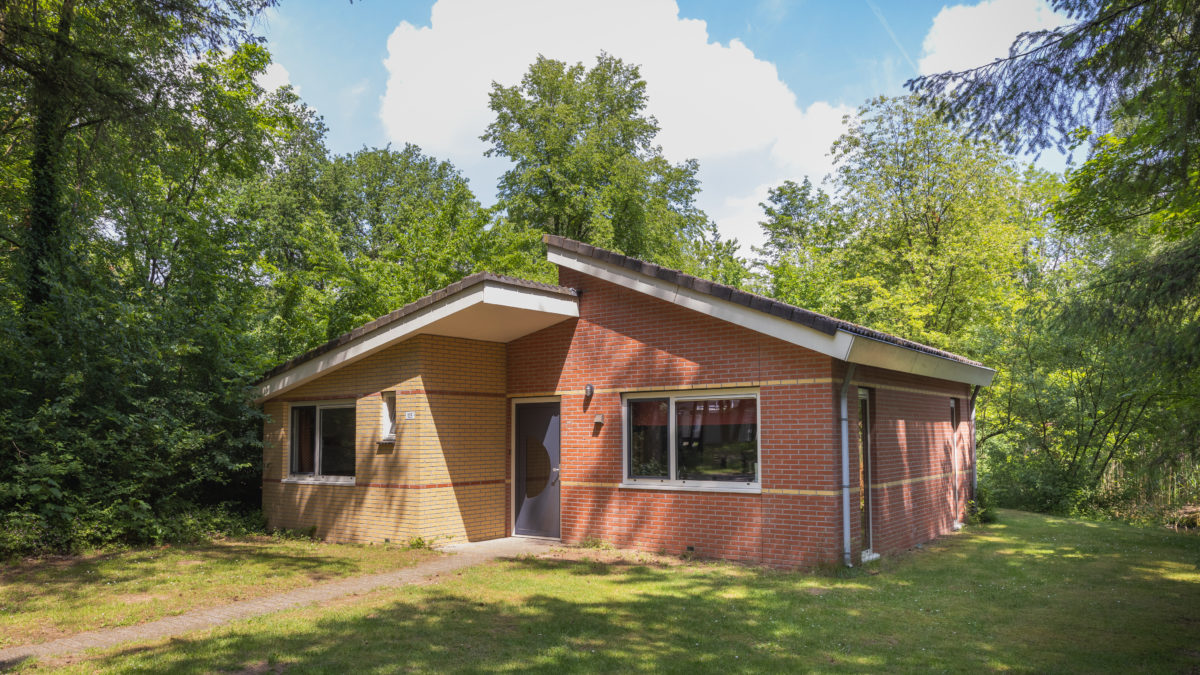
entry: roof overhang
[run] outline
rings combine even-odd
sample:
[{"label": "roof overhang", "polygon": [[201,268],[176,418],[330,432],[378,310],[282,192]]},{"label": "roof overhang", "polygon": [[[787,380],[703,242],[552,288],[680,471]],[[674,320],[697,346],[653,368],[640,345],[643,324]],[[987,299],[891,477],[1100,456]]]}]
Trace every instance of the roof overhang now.
[{"label": "roof overhang", "polygon": [[550,262],[708,315],[844,361],[976,385],[989,386],[996,372],[992,369],[960,362],[838,329],[830,334],[805,325],[636,271],[550,244],[547,256]]},{"label": "roof overhang", "polygon": [[409,338],[424,334],[505,343],[569,319],[578,317],[578,298],[557,292],[486,279],[438,300],[414,312],[265,379],[256,385],[256,402],[262,402]]}]

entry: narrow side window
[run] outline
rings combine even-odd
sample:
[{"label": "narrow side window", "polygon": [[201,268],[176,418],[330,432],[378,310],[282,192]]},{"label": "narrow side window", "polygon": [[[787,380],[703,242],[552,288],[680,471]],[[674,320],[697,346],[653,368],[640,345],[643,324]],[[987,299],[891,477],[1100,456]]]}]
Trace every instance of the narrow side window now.
[{"label": "narrow side window", "polygon": [[629,476],[637,478],[654,478],[667,479],[669,472],[669,399],[630,399],[627,404],[630,418],[629,429]]},{"label": "narrow side window", "polygon": [[291,409],[291,423],[290,427],[291,447],[290,474],[313,474],[315,470],[316,406],[296,406]]},{"label": "narrow side window", "polygon": [[320,474],[328,476],[355,476],[356,454],[356,426],[355,421],[356,411],[354,407],[320,408]]},{"label": "narrow side window", "polygon": [[383,392],[382,397],[383,406],[381,412],[381,442],[394,442],[395,438],[396,424],[396,396],[394,391]]}]

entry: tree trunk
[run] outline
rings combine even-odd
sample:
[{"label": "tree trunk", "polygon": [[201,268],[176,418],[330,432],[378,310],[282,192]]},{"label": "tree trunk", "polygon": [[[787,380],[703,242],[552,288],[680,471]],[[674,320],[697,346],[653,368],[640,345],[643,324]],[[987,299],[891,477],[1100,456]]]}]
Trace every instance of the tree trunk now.
[{"label": "tree trunk", "polygon": [[31,177],[29,189],[29,223],[24,255],[27,284],[26,291],[27,309],[43,305],[50,297],[55,278],[61,270],[66,244],[61,221],[61,181],[63,152],[69,119],[69,103],[63,89],[69,57],[70,37],[74,15],[74,0],[63,1],[55,35],[53,51],[45,68],[35,80],[31,98],[33,106],[33,145],[30,163]]}]

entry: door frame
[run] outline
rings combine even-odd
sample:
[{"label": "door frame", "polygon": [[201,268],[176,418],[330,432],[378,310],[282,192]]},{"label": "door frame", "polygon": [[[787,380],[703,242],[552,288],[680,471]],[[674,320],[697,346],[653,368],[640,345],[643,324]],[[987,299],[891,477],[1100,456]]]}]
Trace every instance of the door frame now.
[{"label": "door frame", "polygon": [[[859,436],[860,460],[860,498],[865,507],[859,516],[864,522],[860,528],[861,561],[865,563],[878,559],[879,555],[874,552],[874,527],[875,523],[874,512],[875,502],[873,485],[875,477],[874,444],[871,437],[874,435],[872,389],[865,387],[858,387],[859,429],[866,433]],[[870,546],[865,545],[869,542]]]},{"label": "door frame", "polygon": [[517,536],[535,538],[543,538],[526,535],[519,535],[515,533],[516,518],[516,453],[517,449],[516,442],[517,428],[516,409],[519,404],[550,403],[559,403],[559,483],[560,489],[559,528],[561,541],[562,499],[562,448],[563,444],[562,431],[562,397],[558,395],[552,396],[520,397],[510,397],[509,418],[510,431],[508,442],[510,450],[510,460],[508,470],[509,479],[507,492],[508,514],[508,536]]}]

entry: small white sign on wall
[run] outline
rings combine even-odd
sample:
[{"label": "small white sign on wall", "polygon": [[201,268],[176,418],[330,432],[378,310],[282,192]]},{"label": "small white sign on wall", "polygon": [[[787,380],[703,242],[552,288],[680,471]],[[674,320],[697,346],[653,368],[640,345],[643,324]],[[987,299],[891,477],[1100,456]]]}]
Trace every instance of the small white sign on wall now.
[{"label": "small white sign on wall", "polygon": [[405,419],[407,420],[411,420],[415,419],[415,412],[413,411],[406,411],[405,414]]}]

